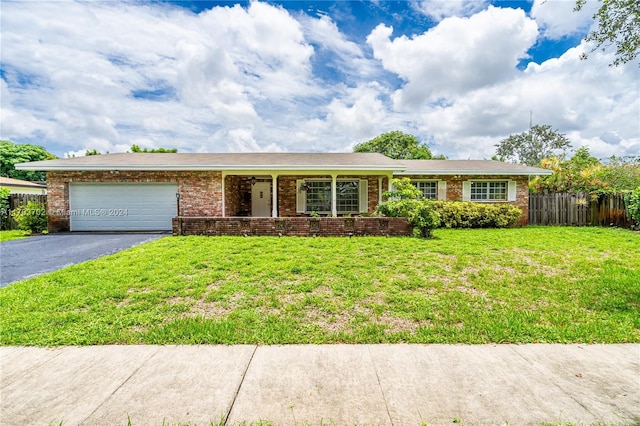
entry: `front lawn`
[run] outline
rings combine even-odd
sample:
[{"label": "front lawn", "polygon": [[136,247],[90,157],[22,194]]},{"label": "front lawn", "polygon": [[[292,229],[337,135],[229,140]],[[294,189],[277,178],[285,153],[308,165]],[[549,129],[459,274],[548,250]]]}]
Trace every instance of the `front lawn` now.
[{"label": "front lawn", "polygon": [[17,230],[2,230],[4,231],[0,231],[0,242],[8,241],[13,240],[25,238],[29,236],[29,233],[25,231]]},{"label": "front lawn", "polygon": [[346,238],[190,237],[168,237],[112,255],[12,285],[0,290],[0,345],[44,345],[226,343],[280,344],[289,343],[383,343],[596,342],[640,342],[640,234],[629,231],[603,228],[532,228],[481,230],[436,230],[434,239],[363,237]]}]

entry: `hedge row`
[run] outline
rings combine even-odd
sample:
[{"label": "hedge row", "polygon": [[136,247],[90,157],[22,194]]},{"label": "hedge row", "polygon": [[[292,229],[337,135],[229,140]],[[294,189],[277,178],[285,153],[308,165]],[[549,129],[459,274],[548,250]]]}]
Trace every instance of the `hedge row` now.
[{"label": "hedge row", "polygon": [[383,216],[394,217],[407,217],[416,235],[425,238],[431,236],[432,230],[439,227],[444,228],[501,228],[515,225],[521,216],[522,212],[518,207],[507,204],[486,204],[470,202],[450,201],[435,201],[419,199],[395,199],[380,204],[377,209],[377,213]]},{"label": "hedge row", "polygon": [[439,213],[440,219],[440,227],[445,228],[500,228],[512,226],[516,224],[522,215],[522,210],[513,205],[507,204],[490,204],[470,202],[450,201],[432,201],[431,204],[434,210]]}]

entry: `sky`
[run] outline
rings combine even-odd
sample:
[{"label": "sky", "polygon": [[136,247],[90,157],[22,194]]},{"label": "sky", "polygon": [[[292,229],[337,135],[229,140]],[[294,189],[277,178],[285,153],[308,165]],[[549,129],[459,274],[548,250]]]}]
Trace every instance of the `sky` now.
[{"label": "sky", "polygon": [[476,0],[206,2],[202,1],[2,1],[0,12],[0,138],[19,143],[38,144],[59,157],[84,155],[85,151],[126,152],[134,144],[144,148],[178,148],[179,152],[351,152],[354,145],[395,129],[415,136],[435,153],[454,159],[490,159],[495,153],[495,145],[510,135],[528,130],[530,123],[548,125],[570,138],[574,150],[585,145],[595,157],[640,155],[640,68],[637,61],[611,68],[612,52],[595,51],[584,61],[578,57],[593,48],[582,40],[595,23],[591,19],[599,3],[589,0],[582,12],[573,12],[573,0],[496,1]]}]

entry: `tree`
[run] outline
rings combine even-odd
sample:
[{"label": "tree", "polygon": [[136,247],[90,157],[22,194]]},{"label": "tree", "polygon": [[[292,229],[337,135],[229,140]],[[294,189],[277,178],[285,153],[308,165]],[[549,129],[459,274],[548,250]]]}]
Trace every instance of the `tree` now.
[{"label": "tree", "polygon": [[[614,44],[616,49],[615,58],[609,66],[619,66],[636,58],[640,50],[640,0],[601,0],[602,4],[593,17],[597,24],[585,37],[585,41],[594,42],[596,46],[591,49],[591,53],[599,49],[603,51]],[[577,0],[574,10],[579,12],[584,7],[586,0]],[[588,55],[584,53],[581,58],[586,59]]]},{"label": "tree", "polygon": [[134,144],[131,148],[131,152],[136,153],[177,153],[179,149],[175,148],[161,148],[163,147],[151,149],[146,148],[142,149],[138,145]]},{"label": "tree", "polygon": [[398,159],[433,159],[433,155],[427,145],[421,144],[415,136],[398,131],[392,131],[379,136],[366,142],[358,144],[354,147],[354,152],[377,152],[385,155],[391,158]]},{"label": "tree", "polygon": [[515,135],[511,135],[497,144],[496,156],[502,161],[508,160],[531,166],[539,166],[543,159],[553,157],[559,150],[561,157],[565,155],[567,150],[570,146],[570,142],[565,135],[553,129],[548,125],[535,125],[527,131]]},{"label": "tree", "polygon": [[6,177],[23,180],[32,181],[43,181],[47,178],[45,172],[35,171],[16,170],[15,165],[19,163],[52,159],[58,158],[47,151],[44,147],[30,144],[17,144],[7,140],[0,140],[0,175]]},{"label": "tree", "polygon": [[630,191],[640,185],[640,157],[612,157],[603,163],[590,155],[587,147],[580,147],[570,160],[562,161],[554,157],[542,160],[541,167],[554,171],[552,175],[535,177],[530,183],[530,190],[534,192],[586,192],[594,195]]},{"label": "tree", "polygon": [[100,152],[95,149],[91,149],[93,150],[86,150],[85,155],[85,156],[100,155],[101,155],[101,152]]}]

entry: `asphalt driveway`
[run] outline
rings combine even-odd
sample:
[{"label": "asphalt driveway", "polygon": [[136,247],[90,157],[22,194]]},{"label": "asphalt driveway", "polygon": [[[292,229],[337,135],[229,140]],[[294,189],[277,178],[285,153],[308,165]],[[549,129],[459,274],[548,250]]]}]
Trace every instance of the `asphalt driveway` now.
[{"label": "asphalt driveway", "polygon": [[59,233],[14,240],[0,243],[0,287],[4,287],[11,283],[42,274],[60,269],[73,264],[115,253],[128,248],[164,237],[166,233],[145,234],[131,233]]}]

